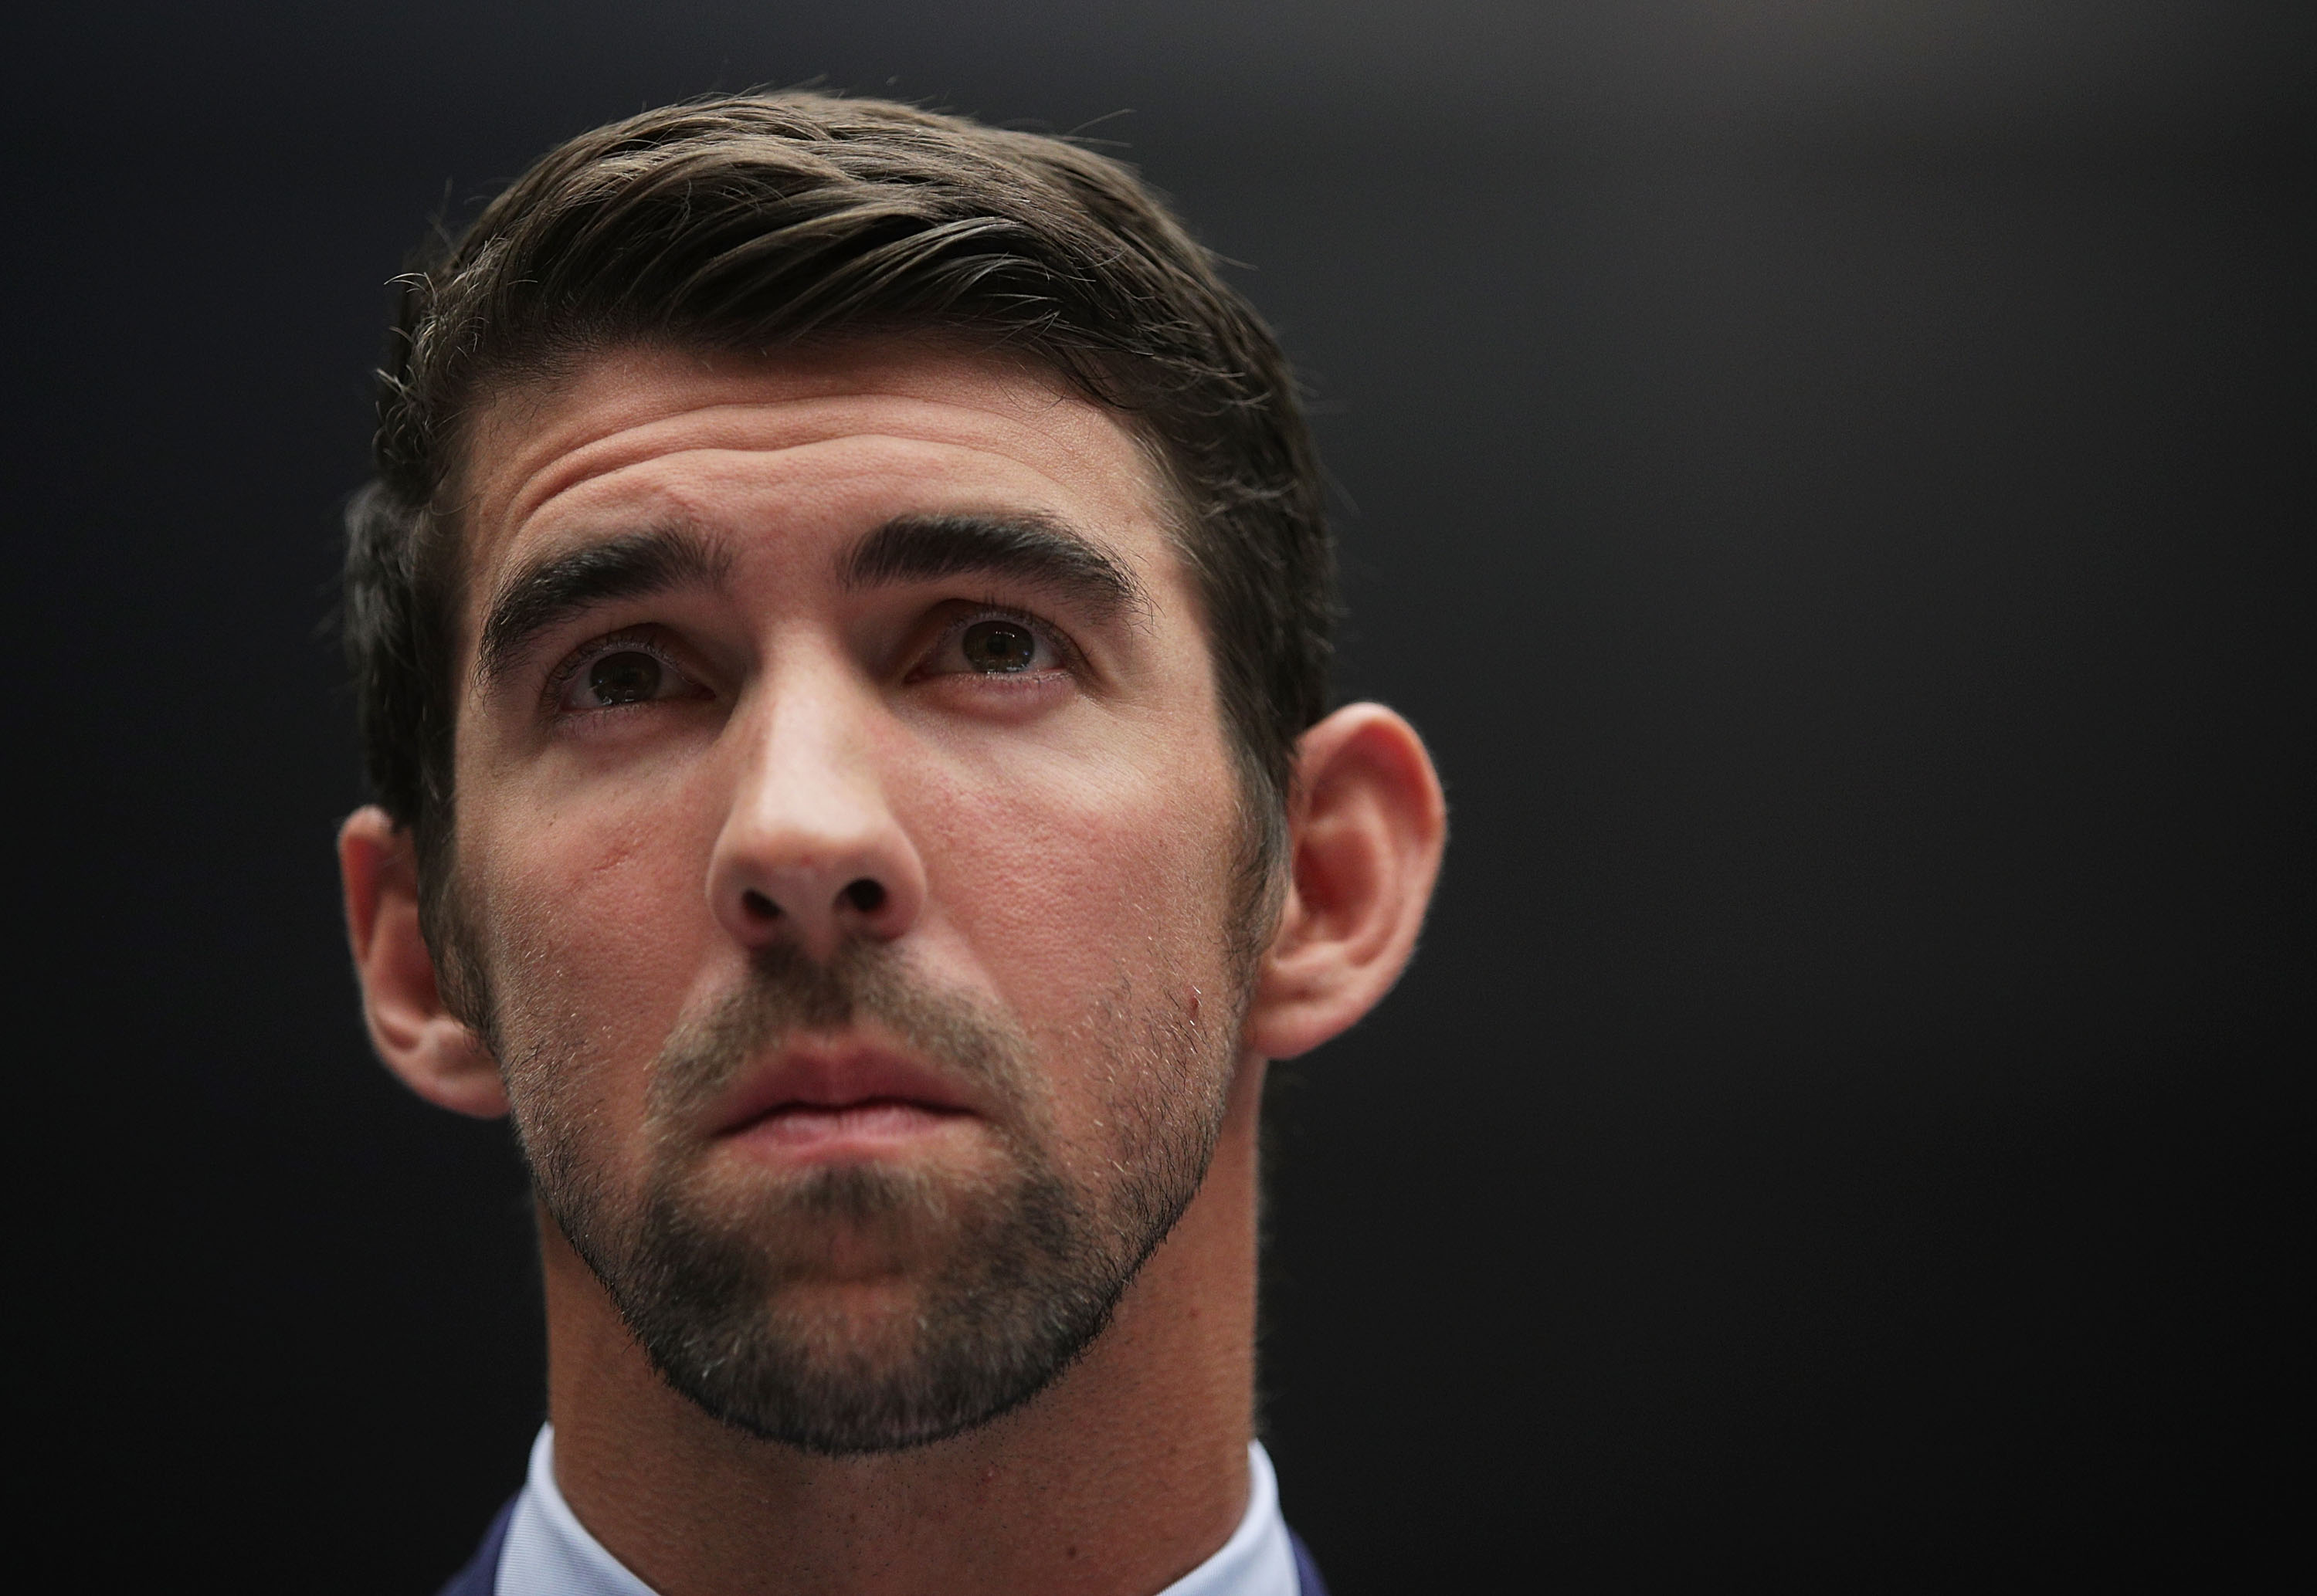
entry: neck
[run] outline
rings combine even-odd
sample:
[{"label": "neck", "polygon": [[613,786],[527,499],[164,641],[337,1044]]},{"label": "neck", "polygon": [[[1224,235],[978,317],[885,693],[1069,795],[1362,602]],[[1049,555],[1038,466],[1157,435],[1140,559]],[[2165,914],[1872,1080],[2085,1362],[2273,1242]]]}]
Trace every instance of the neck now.
[{"label": "neck", "polygon": [[611,1552],[664,1596],[792,1596],[839,1592],[1051,1592],[1148,1596],[1198,1565],[1229,1538],[1245,1511],[1253,1395],[1257,1127],[1263,1066],[1252,1060],[1240,1069],[1216,1155],[1198,1195],[1127,1290],[1112,1322],[1080,1360],[1032,1402],[963,1436],[894,1453],[832,1459],[751,1437],[716,1422],[658,1379],[595,1278],[544,1214],[541,1216],[557,1482],[575,1513]]}]

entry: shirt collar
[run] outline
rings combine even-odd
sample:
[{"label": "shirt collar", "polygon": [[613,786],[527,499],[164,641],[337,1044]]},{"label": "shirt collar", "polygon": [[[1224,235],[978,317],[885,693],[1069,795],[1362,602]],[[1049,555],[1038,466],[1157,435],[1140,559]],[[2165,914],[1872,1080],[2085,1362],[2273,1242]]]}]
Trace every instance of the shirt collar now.
[{"label": "shirt collar", "polygon": [[[496,1596],[657,1596],[650,1587],[621,1563],[581,1524],[560,1493],[554,1474],[552,1426],[543,1424],[532,1449],[525,1484],[510,1524],[495,1583]],[[1298,1583],[1293,1556],[1279,1506],[1275,1471],[1260,1442],[1249,1442],[1249,1502],[1239,1527],[1218,1551],[1157,1596],[1297,1596]]]}]

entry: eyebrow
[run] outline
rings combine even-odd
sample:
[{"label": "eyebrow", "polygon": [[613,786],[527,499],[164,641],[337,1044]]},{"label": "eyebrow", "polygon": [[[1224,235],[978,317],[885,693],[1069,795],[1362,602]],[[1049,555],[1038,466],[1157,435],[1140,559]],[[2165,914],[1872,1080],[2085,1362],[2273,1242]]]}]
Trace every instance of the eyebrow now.
[{"label": "eyebrow", "polygon": [[482,629],[478,660],[478,677],[487,684],[507,670],[530,642],[577,614],[601,604],[667,591],[686,584],[720,585],[730,558],[692,528],[672,524],[623,534],[565,553],[543,556],[524,567],[497,592]]},{"label": "eyebrow", "polygon": [[1140,583],[1121,562],[1057,518],[1036,513],[903,516],[886,522],[839,557],[837,581],[846,590],[967,575],[1002,576],[1053,592],[1103,621],[1123,611],[1148,610],[1148,599]]},{"label": "eyebrow", "polygon": [[[1100,620],[1148,607],[1142,587],[1119,561],[1056,519],[1035,513],[902,516],[882,524],[838,557],[837,581],[846,591],[971,574],[1003,576],[1055,592]],[[505,584],[492,601],[480,636],[476,674],[487,687],[509,670],[531,642],[590,608],[690,585],[720,586],[728,575],[731,556],[692,527],[678,524],[643,529],[535,559]]]}]

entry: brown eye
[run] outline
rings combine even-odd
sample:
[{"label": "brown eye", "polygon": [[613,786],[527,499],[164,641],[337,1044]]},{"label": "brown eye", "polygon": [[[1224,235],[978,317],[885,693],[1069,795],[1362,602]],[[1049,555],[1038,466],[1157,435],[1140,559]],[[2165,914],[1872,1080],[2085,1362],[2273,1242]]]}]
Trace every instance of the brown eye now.
[{"label": "brown eye", "polygon": [[605,706],[646,701],[656,698],[660,691],[664,673],[662,664],[650,654],[631,650],[609,654],[593,663],[588,670],[587,683],[589,695],[597,705]]},{"label": "brown eye", "polygon": [[1038,646],[1036,636],[1022,624],[1000,620],[988,620],[968,626],[960,636],[960,648],[967,664],[976,671],[997,673],[1012,673],[1029,669],[1035,662]]}]

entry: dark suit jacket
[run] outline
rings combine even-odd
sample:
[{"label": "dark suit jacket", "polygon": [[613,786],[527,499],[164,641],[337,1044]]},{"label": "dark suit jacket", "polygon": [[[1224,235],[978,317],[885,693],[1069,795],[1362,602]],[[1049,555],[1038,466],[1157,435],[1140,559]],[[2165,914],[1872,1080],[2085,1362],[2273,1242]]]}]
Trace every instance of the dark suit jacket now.
[{"label": "dark suit jacket", "polygon": [[[518,1498],[510,1500],[498,1512],[473,1557],[443,1587],[440,1596],[495,1596],[497,1569]],[[1300,1596],[1328,1596],[1307,1547],[1291,1529],[1289,1536],[1297,1570]]]}]

